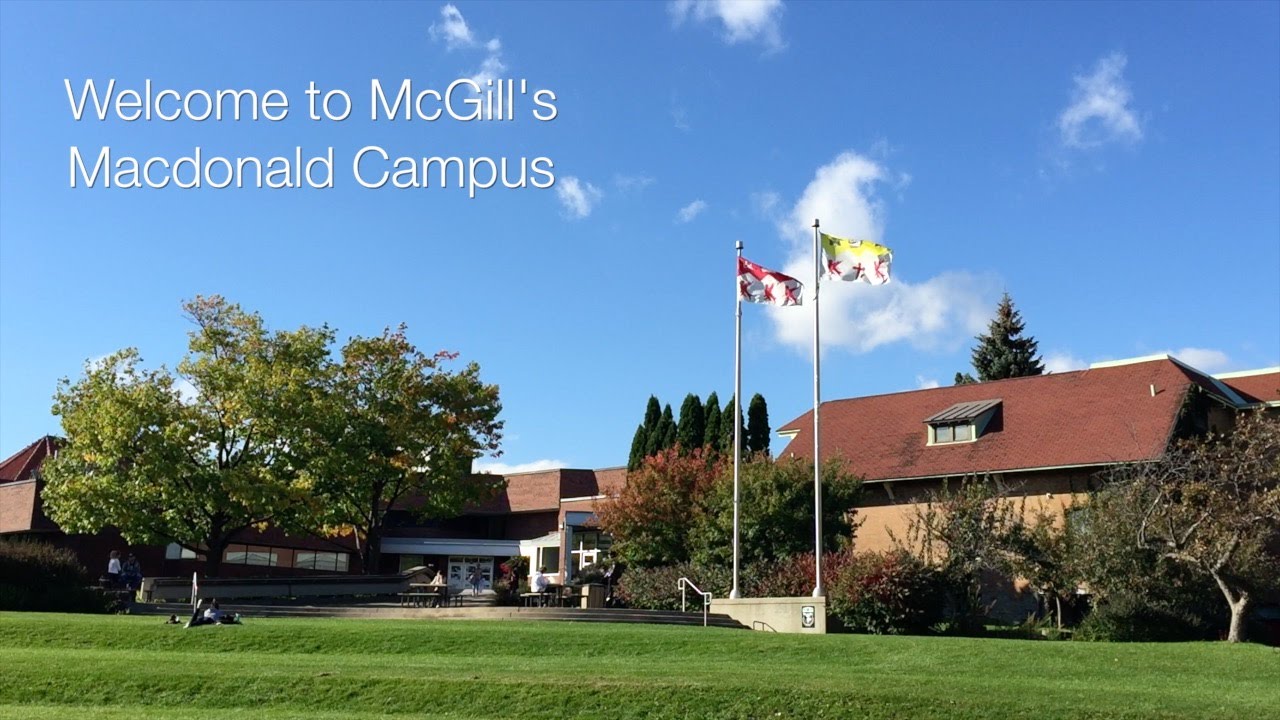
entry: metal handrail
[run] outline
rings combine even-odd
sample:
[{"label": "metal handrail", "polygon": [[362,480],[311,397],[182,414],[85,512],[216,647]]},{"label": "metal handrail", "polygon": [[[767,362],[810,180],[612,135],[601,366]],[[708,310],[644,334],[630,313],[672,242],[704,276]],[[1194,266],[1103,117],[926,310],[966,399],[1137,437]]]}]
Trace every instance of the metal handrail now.
[{"label": "metal handrail", "polygon": [[681,592],[681,612],[686,612],[686,587],[691,589],[703,597],[703,602],[704,628],[708,623],[708,611],[712,598],[712,594],[701,590],[691,581],[686,577],[681,577],[678,581],[678,586]]}]

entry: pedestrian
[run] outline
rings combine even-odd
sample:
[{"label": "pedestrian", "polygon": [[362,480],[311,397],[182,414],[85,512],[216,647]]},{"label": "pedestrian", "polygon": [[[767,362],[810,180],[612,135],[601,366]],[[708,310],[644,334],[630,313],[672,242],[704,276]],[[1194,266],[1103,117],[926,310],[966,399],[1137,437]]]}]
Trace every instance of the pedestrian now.
[{"label": "pedestrian", "polygon": [[122,568],[119,551],[111,550],[109,556],[108,568],[106,575],[109,587],[117,587],[120,581],[122,572]]},{"label": "pedestrian", "polygon": [[473,591],[473,596],[480,594],[481,589],[484,581],[484,575],[478,566],[471,568],[471,572],[469,578]]}]

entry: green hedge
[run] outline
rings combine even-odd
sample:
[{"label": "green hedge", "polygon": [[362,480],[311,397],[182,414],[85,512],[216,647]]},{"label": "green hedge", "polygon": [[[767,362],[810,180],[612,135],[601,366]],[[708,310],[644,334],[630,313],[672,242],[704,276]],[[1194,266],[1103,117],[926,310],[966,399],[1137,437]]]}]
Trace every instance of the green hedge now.
[{"label": "green hedge", "polygon": [[71,551],[36,542],[0,540],[0,610],[106,613],[110,600],[99,590],[89,587],[91,581],[87,572]]}]

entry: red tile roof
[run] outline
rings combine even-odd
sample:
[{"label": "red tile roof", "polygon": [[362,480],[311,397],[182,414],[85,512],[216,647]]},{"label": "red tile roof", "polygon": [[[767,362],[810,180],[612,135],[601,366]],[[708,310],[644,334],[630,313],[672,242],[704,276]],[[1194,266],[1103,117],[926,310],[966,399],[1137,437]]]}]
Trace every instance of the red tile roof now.
[{"label": "red tile roof", "polygon": [[[1212,379],[1176,361],[1164,357],[1137,362],[1109,364],[1080,371],[824,402],[822,408],[822,455],[845,457],[852,471],[870,481],[947,476],[1038,468],[1094,465],[1152,459],[1167,447],[1187,390],[1194,384],[1222,396]],[[988,428],[976,441],[928,446],[925,419],[956,404],[999,398],[1002,402]],[[780,431],[799,431],[781,454],[812,458],[812,415],[811,411],[783,426]]]},{"label": "red tile roof", "polygon": [[11,456],[0,463],[0,483],[31,479],[46,458],[56,453],[61,441],[53,436],[44,436]]},{"label": "red tile roof", "polygon": [[1251,371],[1244,373],[1231,373],[1215,376],[1229,386],[1250,403],[1265,402],[1280,402],[1280,367],[1256,371]]}]

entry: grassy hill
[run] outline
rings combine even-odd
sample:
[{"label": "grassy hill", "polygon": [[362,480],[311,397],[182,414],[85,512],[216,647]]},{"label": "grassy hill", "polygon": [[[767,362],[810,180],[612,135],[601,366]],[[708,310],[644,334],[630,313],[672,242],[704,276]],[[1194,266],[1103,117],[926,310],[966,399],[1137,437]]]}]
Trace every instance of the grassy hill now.
[{"label": "grassy hill", "polygon": [[1109,644],[981,639],[859,636],[794,636],[694,627],[523,622],[249,619],[245,625],[184,629],[151,617],[0,613],[0,718],[173,718],[207,720],[243,718],[573,718],[1160,718],[1280,717],[1280,650],[1253,645],[1193,644]]}]

